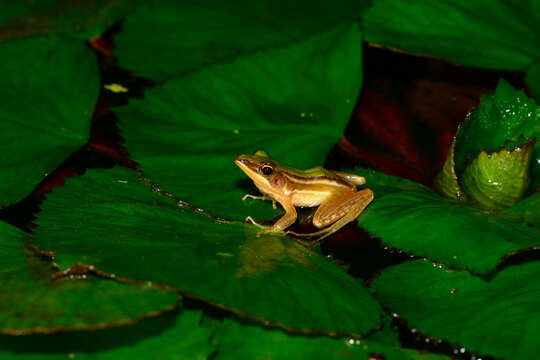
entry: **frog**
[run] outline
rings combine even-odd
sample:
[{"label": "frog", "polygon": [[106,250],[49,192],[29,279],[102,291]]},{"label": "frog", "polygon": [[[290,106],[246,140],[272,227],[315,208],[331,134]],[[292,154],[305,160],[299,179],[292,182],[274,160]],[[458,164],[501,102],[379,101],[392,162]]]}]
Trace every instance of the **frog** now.
[{"label": "frog", "polygon": [[[258,234],[271,233],[283,233],[301,237],[308,237],[319,241],[334,233],[350,222],[356,219],[372,201],[375,196],[370,188],[356,189],[366,183],[365,177],[358,175],[324,168],[320,166],[306,169],[299,169],[289,166],[274,159],[264,150],[258,150],[253,154],[241,154],[235,158],[234,163],[247,175],[262,194],[261,196],[247,194],[241,200],[245,200],[249,198],[272,201],[274,208],[277,201],[285,212],[273,225],[263,225],[256,222],[249,216],[244,220],[257,226],[262,229]],[[290,231],[286,231],[297,219],[298,215],[296,207],[317,207],[311,223],[319,230],[308,234],[300,234]]]}]

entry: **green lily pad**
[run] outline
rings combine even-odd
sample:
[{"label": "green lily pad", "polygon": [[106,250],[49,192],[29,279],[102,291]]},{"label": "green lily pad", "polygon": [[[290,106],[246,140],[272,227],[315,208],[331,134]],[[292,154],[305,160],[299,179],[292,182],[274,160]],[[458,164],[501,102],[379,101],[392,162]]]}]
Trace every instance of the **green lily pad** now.
[{"label": "green lily pad", "polygon": [[524,223],[524,224],[538,228],[540,228],[540,192],[537,192],[527,197],[513,206],[504,210],[500,213],[501,215],[508,216]]},{"label": "green lily pad", "polygon": [[0,222],[0,269],[0,281],[2,288],[0,295],[0,333],[17,335],[35,333],[51,333],[57,331],[104,328],[124,324],[130,324],[142,318],[173,307],[178,297],[177,293],[147,285],[123,284],[114,280],[104,279],[92,274],[82,275],[80,279],[62,278],[54,280],[52,266],[31,253],[23,244],[26,234],[8,224]]},{"label": "green lily pad", "polygon": [[367,182],[366,186],[373,190],[375,199],[359,218],[359,224],[373,235],[381,238],[383,244],[403,250],[409,253],[443,263],[455,268],[466,268],[473,272],[485,274],[491,272],[505,255],[521,249],[535,248],[540,246],[540,229],[523,225],[522,220],[510,219],[505,216],[486,212],[459,201],[441,197],[432,190],[415,183],[372,171],[357,171],[356,172],[366,177]]},{"label": "green lily pad", "polygon": [[223,325],[218,328],[216,335],[219,352],[216,359],[220,360],[233,359],[337,359],[377,359],[376,354],[387,360],[439,360],[448,359],[447,356],[431,354],[384,344],[374,341],[369,338],[360,340],[350,339],[334,339],[326,337],[315,337],[292,336],[278,330],[263,329],[255,326],[243,326],[233,321],[226,319]]},{"label": "green lily pad", "polygon": [[84,177],[69,179],[64,187],[55,189],[43,204],[34,234],[34,246],[57,252],[55,262],[63,269],[79,261],[96,266],[105,271],[124,277],[167,284],[211,303],[220,304],[238,314],[281,325],[311,331],[364,334],[379,324],[382,311],[362,284],[321,256],[280,235],[268,235],[257,237],[257,227],[237,223],[220,223],[204,215],[195,213],[150,190],[149,186],[138,181],[137,172],[118,168],[107,171],[102,170],[88,171]]},{"label": "green lily pad", "polygon": [[90,49],[81,41],[57,37],[36,37],[22,40],[16,40],[0,43],[0,96],[3,100],[3,104],[0,108],[0,151],[3,155],[0,161],[0,173],[2,180],[0,187],[0,207],[17,202],[29,194],[34,188],[41,181],[63,161],[86,143],[89,136],[90,122],[93,110],[99,91],[99,76],[96,58]]},{"label": "green lily pad", "polygon": [[363,13],[363,21],[366,33],[365,39],[369,42],[400,49],[412,53],[430,55],[450,60],[465,65],[508,70],[523,70],[540,56],[537,44],[537,40],[540,29],[539,25],[540,3],[533,1],[514,1],[492,0],[464,1],[458,0],[442,1],[418,0],[403,2],[391,0],[374,0],[374,5]]},{"label": "green lily pad", "polygon": [[540,335],[540,312],[538,306],[538,299],[540,295],[540,286],[537,280],[540,275],[540,262],[534,262],[509,267],[500,272],[491,281],[487,282],[464,271],[451,271],[440,265],[436,266],[427,261],[420,260],[406,263],[386,269],[374,283],[375,295],[393,311],[407,320],[410,326],[432,336],[445,339],[470,351],[505,359],[534,359],[538,353],[538,339]]},{"label": "green lily pad", "polygon": [[219,216],[231,219],[243,219],[247,216],[269,219],[277,214],[268,203],[252,200],[242,202],[241,198],[248,192],[254,194],[258,192],[249,179],[233,163],[234,158],[243,153],[251,153],[258,149],[267,150],[273,158],[296,167],[321,166],[328,152],[343,133],[361,86],[361,33],[357,25],[339,28],[282,49],[275,49],[238,59],[233,63],[211,67],[146,91],[144,100],[132,100],[129,105],[114,109],[119,118],[127,150],[141,166],[143,174],[157,184],[159,188]]},{"label": "green lily pad", "polygon": [[85,40],[101,35],[108,27],[117,21],[131,9],[133,5],[126,0],[42,0],[38,1],[30,0],[21,0],[10,2],[1,2],[0,7],[0,42],[8,40],[38,35],[57,34],[61,33]]},{"label": "green lily pad", "polygon": [[3,24],[7,21],[25,14],[27,12],[28,8],[34,1],[30,0],[20,0],[22,1],[10,2],[5,2],[0,5],[2,10],[0,13],[0,24],[4,25]]},{"label": "green lily pad", "polygon": [[[540,109],[532,99],[528,98],[524,92],[516,90],[506,81],[501,79],[493,95],[487,94],[483,95],[480,107],[471,113],[466,121],[462,124],[457,135],[455,150],[455,157],[456,171],[459,177],[463,172],[468,162],[473,160],[483,150],[489,153],[497,151],[503,146],[510,150],[523,145],[529,139],[534,137],[540,140]],[[540,141],[534,145],[533,164],[533,187],[540,183]]]},{"label": "green lily pad", "polygon": [[[121,66],[133,71],[138,75],[161,81],[218,62],[228,62],[240,56],[262,50],[291,44],[327,30],[339,24],[358,22],[364,9],[370,5],[370,1],[335,1],[331,3],[303,1],[251,1],[245,0],[229,3],[214,1],[172,1],[144,1],[138,6],[135,13],[127,17],[123,23],[122,32],[117,35],[115,40],[117,57]],[[302,86],[302,90],[309,90],[308,86]],[[219,92],[218,98],[224,93]]]},{"label": "green lily pad", "polygon": [[537,102],[540,101],[540,63],[536,61],[536,63],[532,65],[527,69],[525,78],[525,82],[529,91],[532,96]]},{"label": "green lily pad", "polygon": [[170,314],[158,318],[146,319],[132,326],[95,331],[62,333],[43,336],[34,336],[14,337],[0,336],[0,359],[43,360],[58,360],[75,359],[84,360],[137,359],[207,360],[215,349],[209,342],[212,330],[199,325],[201,314],[196,311],[183,311],[180,316],[174,316]]},{"label": "green lily pad", "polygon": [[504,148],[499,151],[488,155],[484,150],[476,157],[465,170],[463,174],[462,181],[463,188],[471,200],[477,203],[480,207],[488,209],[499,209],[506,208],[515,204],[523,197],[530,183],[530,177],[529,173],[533,151],[533,143],[530,141],[521,147],[517,147],[512,152]]}]

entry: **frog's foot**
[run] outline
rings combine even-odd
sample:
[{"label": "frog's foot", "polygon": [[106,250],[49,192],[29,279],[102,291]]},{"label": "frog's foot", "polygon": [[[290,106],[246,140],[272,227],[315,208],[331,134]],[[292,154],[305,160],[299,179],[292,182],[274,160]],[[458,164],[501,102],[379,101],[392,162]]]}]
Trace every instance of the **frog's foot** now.
[{"label": "frog's foot", "polygon": [[265,195],[261,196],[257,196],[249,194],[247,194],[243,196],[242,199],[244,201],[249,198],[259,200],[263,200],[263,201],[267,200],[271,200],[272,202],[273,209],[277,209],[275,200]]},{"label": "frog's foot", "polygon": [[251,216],[247,216],[244,221],[245,223],[249,222],[254,225],[262,229],[265,229],[269,227],[269,226],[262,225],[254,221],[252,217]]},{"label": "frog's foot", "polygon": [[318,231],[310,233],[297,233],[292,231],[288,231],[287,234],[290,234],[298,238],[302,238],[309,239],[309,243],[313,245],[316,244],[340,229],[348,223],[356,219],[359,215],[358,211],[348,214],[329,226]]},{"label": "frog's foot", "polygon": [[260,237],[261,235],[268,234],[281,234],[285,235],[286,233],[285,231],[281,230],[277,230],[271,226],[267,226],[269,227],[266,227],[257,233],[257,237]]},{"label": "frog's foot", "polygon": [[298,233],[291,231],[286,232],[287,235],[292,235],[299,241],[304,245],[312,246],[320,242],[325,238],[333,233],[334,231],[324,229],[319,231],[311,233]]},{"label": "frog's foot", "polygon": [[358,211],[352,212],[343,217],[334,223],[318,231],[310,233],[297,233],[289,230],[286,234],[290,234],[297,238],[304,239],[308,239],[310,245],[312,246],[320,242],[327,237],[340,229],[348,223],[352,221],[357,218],[365,206],[364,206]]},{"label": "frog's foot", "polygon": [[276,234],[274,235],[283,234],[284,236],[285,232],[283,232],[285,231],[272,229],[272,227],[267,227],[267,228],[260,230],[256,235],[257,237],[261,237],[261,235],[271,235]]},{"label": "frog's foot", "polygon": [[285,234],[285,232],[281,230],[276,229],[274,226],[268,226],[262,225],[256,222],[249,216],[245,219],[246,224],[248,222],[260,228],[261,230],[257,233],[257,237],[259,237],[264,234]]},{"label": "frog's foot", "polygon": [[270,198],[264,195],[260,196],[250,195],[252,194],[247,194],[242,197],[242,201],[244,201],[249,198],[259,200],[269,200]]}]

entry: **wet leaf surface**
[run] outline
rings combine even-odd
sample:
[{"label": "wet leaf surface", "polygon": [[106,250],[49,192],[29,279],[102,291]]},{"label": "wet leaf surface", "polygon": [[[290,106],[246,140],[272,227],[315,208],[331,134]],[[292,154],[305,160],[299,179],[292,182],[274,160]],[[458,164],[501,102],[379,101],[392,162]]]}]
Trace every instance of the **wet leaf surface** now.
[{"label": "wet leaf surface", "polygon": [[527,197],[515,205],[502,211],[501,214],[515,218],[524,222],[524,223],[537,228],[540,228],[540,192],[537,192]]},{"label": "wet leaf surface", "polygon": [[393,311],[408,321],[410,326],[436,337],[445,339],[467,349],[500,358],[517,359],[529,359],[537,354],[537,340],[540,333],[540,313],[537,306],[540,289],[537,279],[540,274],[540,263],[536,262],[507,267],[496,275],[491,281],[487,282],[465,271],[452,271],[424,260],[419,260],[406,263],[386,269],[379,278],[374,281],[375,295]]},{"label": "wet leaf surface", "polygon": [[465,2],[458,0],[435,2],[428,0],[418,0],[411,2],[398,2],[391,0],[375,0],[373,6],[363,13],[367,41],[417,54],[431,55],[469,66],[511,70],[523,70],[540,56],[536,43],[537,35],[540,31],[538,17],[540,5],[537,1],[503,1],[482,0]]},{"label": "wet leaf surface", "polygon": [[381,238],[383,244],[403,250],[408,253],[429,258],[434,261],[442,262],[454,268],[466,268],[473,272],[485,274],[493,271],[501,259],[506,255],[518,250],[540,246],[540,229],[523,225],[521,219],[512,220],[500,214],[486,212],[461,202],[442,197],[430,189],[415,183],[372,171],[355,170],[355,172],[364,175],[367,180],[366,186],[373,190],[375,198],[373,202],[359,218],[359,224],[373,235]]},{"label": "wet leaf surface", "polygon": [[4,99],[0,112],[0,151],[3,155],[0,159],[0,171],[2,178],[0,189],[0,207],[17,202],[27,195],[50,173],[64,160],[85,144],[89,136],[90,121],[99,90],[99,74],[95,55],[80,41],[57,37],[38,37],[30,39],[14,40],[0,44],[0,56],[3,60],[0,64],[0,98]]},{"label": "wet leaf surface", "polygon": [[132,326],[88,332],[63,333],[51,335],[16,337],[0,336],[0,359],[13,359],[32,360],[36,359],[51,360],[80,359],[86,360],[105,359],[125,359],[129,358],[146,359],[205,360],[214,352],[214,348],[209,342],[212,330],[199,325],[202,313],[195,311],[184,311],[180,314],[170,314],[156,318],[144,320]]},{"label": "wet leaf surface", "polygon": [[129,105],[116,109],[126,146],[133,159],[140,164],[143,174],[163,190],[221,217],[240,220],[249,215],[257,220],[270,219],[277,214],[270,204],[255,200],[240,201],[245,193],[258,194],[257,190],[246,176],[233,163],[234,158],[243,153],[252,153],[259,148],[268,151],[271,157],[295,167],[306,168],[323,164],[326,154],[342,134],[351,113],[361,85],[361,34],[357,25],[336,29],[283,49],[269,50],[256,55],[243,57],[230,64],[217,65],[145,91],[145,100],[132,100]]},{"label": "wet leaf surface", "polygon": [[22,244],[26,236],[23,232],[0,221],[0,262],[1,266],[0,279],[2,290],[0,294],[0,333],[16,335],[38,333],[51,333],[57,331],[104,328],[117,325],[131,324],[143,317],[158,314],[163,311],[172,309],[178,297],[178,293],[148,285],[141,285],[120,283],[114,280],[102,278],[90,271],[74,278],[64,277],[53,279],[54,270],[49,262],[40,259]]},{"label": "wet leaf surface", "polygon": [[525,78],[525,82],[529,91],[531,95],[537,102],[540,101],[540,63],[537,61],[536,63],[530,66],[527,70]]},{"label": "wet leaf surface", "polygon": [[445,356],[419,352],[414,350],[401,348],[397,345],[390,344],[395,341],[395,335],[390,332],[384,332],[384,339],[373,336],[361,340],[349,339],[334,339],[326,337],[315,337],[291,336],[279,330],[267,330],[253,326],[243,326],[231,320],[225,320],[224,324],[218,328],[216,336],[219,351],[216,359],[296,359],[373,359],[373,355],[380,355],[379,359],[396,360],[438,360],[449,359]]},{"label": "wet leaf surface", "polygon": [[107,171],[100,170],[90,171],[82,177],[67,180],[66,187],[54,189],[45,202],[37,221],[39,225],[34,232],[34,244],[40,248],[57,252],[56,262],[63,269],[79,261],[94,265],[105,271],[124,277],[168,284],[212,303],[221,304],[244,316],[256,317],[287,327],[311,331],[364,334],[380,323],[381,309],[361,283],[324,258],[283,236],[256,236],[257,227],[235,223],[219,223],[208,217],[179,207],[172,201],[151,191],[149,186],[138,181],[137,174],[131,170],[118,168]]},{"label": "wet leaf surface", "polygon": [[[266,0],[254,2],[245,0],[237,1],[234,5],[204,0],[200,1],[146,1],[138,6],[135,13],[127,18],[123,24],[123,30],[116,38],[117,48],[115,52],[121,66],[134,72],[138,75],[160,81],[216,63],[230,62],[236,58],[258,51],[281,46],[289,46],[293,43],[325,31],[339,24],[358,22],[362,12],[371,3],[367,1],[337,1],[330,3],[314,3],[304,0],[295,2]],[[303,90],[308,90],[309,86],[303,86]]]}]

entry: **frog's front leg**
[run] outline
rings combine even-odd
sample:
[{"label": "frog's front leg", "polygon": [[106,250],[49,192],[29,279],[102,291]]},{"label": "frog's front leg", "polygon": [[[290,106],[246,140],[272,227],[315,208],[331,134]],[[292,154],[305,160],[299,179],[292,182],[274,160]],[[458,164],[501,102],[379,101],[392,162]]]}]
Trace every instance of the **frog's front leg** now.
[{"label": "frog's front leg", "polygon": [[256,223],[249,215],[245,221],[248,221],[262,229],[257,235],[258,236],[265,233],[284,233],[284,230],[295,222],[297,218],[297,211],[292,203],[284,202],[279,202],[283,207],[286,213],[271,226],[267,226]]},{"label": "frog's front leg", "polygon": [[265,195],[259,196],[248,194],[247,194],[242,197],[242,201],[244,201],[249,198],[257,200],[270,200],[271,198]]},{"label": "frog's front leg", "polygon": [[296,209],[292,203],[280,201],[280,203],[285,210],[285,214],[273,224],[269,230],[269,232],[281,232],[293,224],[296,220],[298,215]]},{"label": "frog's front leg", "polygon": [[[252,194],[247,194],[242,197],[242,201],[244,201],[249,198],[259,200],[263,200],[263,201],[267,200],[271,200],[272,201],[272,205],[274,209],[277,209],[276,205],[276,201],[272,198],[265,195],[260,196],[250,195]],[[253,222],[254,222],[252,218],[251,220]],[[247,217],[246,220],[247,222]]]}]

